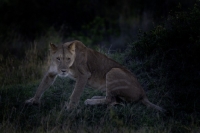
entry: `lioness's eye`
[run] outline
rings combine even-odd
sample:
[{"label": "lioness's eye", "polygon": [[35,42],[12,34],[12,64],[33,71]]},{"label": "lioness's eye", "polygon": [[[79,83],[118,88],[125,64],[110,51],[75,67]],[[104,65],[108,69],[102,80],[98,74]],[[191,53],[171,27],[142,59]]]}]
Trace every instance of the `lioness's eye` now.
[{"label": "lioness's eye", "polygon": [[60,57],[56,57],[58,58],[56,59],[60,61]]}]

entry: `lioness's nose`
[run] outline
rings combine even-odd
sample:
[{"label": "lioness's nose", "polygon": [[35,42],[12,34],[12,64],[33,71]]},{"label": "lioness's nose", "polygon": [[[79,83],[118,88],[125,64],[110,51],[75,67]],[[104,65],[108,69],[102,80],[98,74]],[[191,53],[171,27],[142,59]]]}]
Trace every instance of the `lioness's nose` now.
[{"label": "lioness's nose", "polygon": [[61,69],[62,72],[66,72],[66,69]]}]

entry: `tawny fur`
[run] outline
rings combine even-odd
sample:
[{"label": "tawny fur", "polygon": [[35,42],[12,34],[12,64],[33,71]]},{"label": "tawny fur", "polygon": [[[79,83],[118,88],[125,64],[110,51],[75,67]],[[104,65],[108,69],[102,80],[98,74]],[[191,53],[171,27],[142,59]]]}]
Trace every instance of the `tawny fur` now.
[{"label": "tawny fur", "polygon": [[53,83],[57,76],[68,77],[76,81],[75,87],[71,95],[69,104],[67,106],[68,110],[74,108],[77,104],[79,100],[84,88],[86,84],[96,89],[106,91],[106,96],[104,97],[100,96],[96,96],[90,99],[87,99],[85,102],[86,105],[111,104],[116,103],[116,99],[119,97],[131,102],[136,101],[140,101],[147,106],[156,109],[160,111],[164,111],[162,108],[152,103],[148,100],[144,90],[143,89],[134,74],[118,63],[104,55],[98,52],[86,47],[82,42],[78,41],[71,41],[73,42],[68,42],[60,46],[57,46],[53,44],[50,44],[51,48],[51,64],[47,72],[39,86],[34,97],[25,102],[29,104],[39,103],[41,97],[45,90],[49,88]]}]

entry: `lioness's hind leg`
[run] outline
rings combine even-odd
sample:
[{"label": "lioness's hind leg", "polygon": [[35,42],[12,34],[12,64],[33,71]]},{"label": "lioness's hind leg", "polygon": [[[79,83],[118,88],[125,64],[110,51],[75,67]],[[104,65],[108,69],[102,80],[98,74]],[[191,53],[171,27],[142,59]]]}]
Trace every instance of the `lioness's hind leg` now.
[{"label": "lioness's hind leg", "polygon": [[103,99],[89,99],[85,100],[84,104],[87,105],[96,105],[105,103],[105,100]]},{"label": "lioness's hind leg", "polygon": [[[98,99],[94,98],[96,99],[89,99],[85,100],[85,103],[84,101],[85,105],[95,105],[104,104],[108,104],[112,102],[111,98],[103,97],[105,98]],[[99,96],[98,98],[100,98]]]},{"label": "lioness's hind leg", "polygon": [[107,102],[105,98],[105,96],[94,96],[90,99],[85,100],[84,104],[85,102],[85,105],[91,105],[104,104]]},{"label": "lioness's hind leg", "polygon": [[124,78],[124,76],[127,76],[123,74],[125,73],[120,71],[122,71],[122,70],[118,68],[114,68],[112,69],[107,73],[106,78],[106,97],[100,96],[95,96],[91,98],[93,99],[87,99],[85,102],[86,105],[92,105],[105,104],[109,104],[113,105],[118,104],[116,100],[116,96],[120,94],[116,94],[122,91],[121,90],[127,89],[131,87],[127,86],[127,82]]},{"label": "lioness's hind leg", "polygon": [[124,100],[129,101],[138,101],[144,94],[144,90],[143,92],[142,88],[135,77],[130,72],[120,68],[113,68],[107,73],[106,78],[106,96],[118,97],[122,97]]},{"label": "lioness's hind leg", "polygon": [[94,96],[90,99],[104,99],[106,97],[104,96]]},{"label": "lioness's hind leg", "polygon": [[92,105],[101,104],[105,104],[106,102],[105,96],[94,96],[90,99],[85,100],[84,104],[85,102],[85,105]]}]

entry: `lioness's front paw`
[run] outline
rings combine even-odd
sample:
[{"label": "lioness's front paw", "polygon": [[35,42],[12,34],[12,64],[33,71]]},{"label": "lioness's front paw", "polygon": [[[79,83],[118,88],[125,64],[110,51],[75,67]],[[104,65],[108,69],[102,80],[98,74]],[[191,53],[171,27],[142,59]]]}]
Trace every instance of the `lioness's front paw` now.
[{"label": "lioness's front paw", "polygon": [[28,105],[39,105],[39,101],[38,100],[37,101],[34,97],[30,99],[25,101],[25,104]]},{"label": "lioness's front paw", "polygon": [[74,104],[66,102],[65,105],[65,109],[68,111],[72,110],[77,106]]}]

